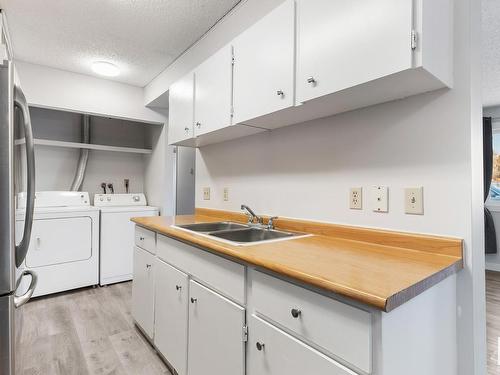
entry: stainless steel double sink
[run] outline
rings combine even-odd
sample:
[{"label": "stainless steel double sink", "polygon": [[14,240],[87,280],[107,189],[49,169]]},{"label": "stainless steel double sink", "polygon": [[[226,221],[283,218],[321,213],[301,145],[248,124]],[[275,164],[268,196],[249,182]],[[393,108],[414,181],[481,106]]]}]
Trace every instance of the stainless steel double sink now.
[{"label": "stainless steel double sink", "polygon": [[263,226],[256,226],[226,221],[224,222],[214,222],[200,223],[181,225],[176,225],[175,227],[188,231],[193,232],[236,245],[246,245],[260,243],[266,241],[270,241],[290,239],[307,236],[307,234],[282,231],[273,229],[268,229]]}]

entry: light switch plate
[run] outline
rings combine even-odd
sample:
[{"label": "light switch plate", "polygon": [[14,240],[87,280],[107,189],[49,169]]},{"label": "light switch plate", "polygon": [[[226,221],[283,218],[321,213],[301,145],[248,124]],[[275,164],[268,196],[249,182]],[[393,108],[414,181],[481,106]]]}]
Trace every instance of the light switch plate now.
[{"label": "light switch plate", "polygon": [[227,187],[225,187],[223,191],[223,200],[225,201],[229,201],[229,188]]},{"label": "light switch plate", "polygon": [[424,213],[423,189],[424,187],[416,187],[412,188],[404,188],[405,210],[405,214],[423,215]]},{"label": "light switch plate", "polygon": [[350,188],[349,199],[349,203],[350,209],[356,209],[361,210],[362,208],[362,187],[352,187],[354,188]]},{"label": "light switch plate", "polygon": [[373,186],[372,189],[372,207],[373,211],[378,212],[388,212],[388,187],[386,186]]},{"label": "light switch plate", "polygon": [[210,200],[210,187],[204,187],[203,190],[203,199],[206,200]]}]

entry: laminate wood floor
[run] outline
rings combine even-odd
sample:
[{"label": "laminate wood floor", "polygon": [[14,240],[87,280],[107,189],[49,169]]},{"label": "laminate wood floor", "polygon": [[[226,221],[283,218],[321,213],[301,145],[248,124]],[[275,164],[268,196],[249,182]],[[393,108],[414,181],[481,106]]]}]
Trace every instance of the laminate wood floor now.
[{"label": "laminate wood floor", "polygon": [[154,350],[134,325],[131,313],[131,281],[102,288],[90,288],[34,299],[24,306],[24,325],[18,352],[21,375],[68,375],[111,374],[142,375],[171,374]]},{"label": "laminate wood floor", "polygon": [[[134,325],[131,313],[131,281],[102,288],[88,288],[41,298],[34,299],[24,306],[24,321],[20,347],[18,351],[20,367],[19,375],[90,375],[94,374],[133,375],[142,375],[171,374],[152,347]],[[487,337],[488,349],[488,375],[500,375],[499,349],[500,339],[500,273],[486,271],[486,282]]]},{"label": "laminate wood floor", "polygon": [[500,273],[496,272],[486,271],[486,297],[487,329],[487,355],[488,375],[500,375],[500,346],[499,348],[500,340]]}]

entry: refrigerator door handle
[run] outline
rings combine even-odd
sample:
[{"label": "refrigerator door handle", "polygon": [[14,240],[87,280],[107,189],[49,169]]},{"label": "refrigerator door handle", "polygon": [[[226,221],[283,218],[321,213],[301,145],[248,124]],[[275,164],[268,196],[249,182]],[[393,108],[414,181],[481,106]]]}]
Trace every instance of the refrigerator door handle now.
[{"label": "refrigerator door handle", "polygon": [[26,149],[27,181],[27,199],[25,215],[23,236],[20,242],[16,247],[15,258],[16,266],[19,267],[25,259],[29,246],[31,234],[34,213],[35,195],[35,168],[34,143],[30,115],[28,105],[24,94],[18,86],[14,86],[14,104],[22,113],[24,132],[26,141],[25,145]]},{"label": "refrigerator door handle", "polygon": [[30,270],[24,270],[18,282],[18,287],[23,277],[27,275],[31,276],[31,281],[28,290],[24,294],[20,296],[14,295],[14,304],[17,309],[29,301],[33,294],[37,284],[37,274]]}]

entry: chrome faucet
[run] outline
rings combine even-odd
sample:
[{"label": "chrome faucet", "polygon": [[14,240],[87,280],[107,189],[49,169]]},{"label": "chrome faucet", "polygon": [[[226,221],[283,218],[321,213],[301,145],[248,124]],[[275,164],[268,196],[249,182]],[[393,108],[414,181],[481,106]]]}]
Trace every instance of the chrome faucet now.
[{"label": "chrome faucet", "polygon": [[274,228],[274,220],[278,219],[278,217],[276,216],[274,216],[268,219],[267,228],[269,230],[273,230]]},{"label": "chrome faucet", "polygon": [[255,214],[251,208],[246,205],[242,204],[241,206],[241,210],[245,211],[245,212],[248,217],[248,224],[254,224],[255,220],[257,220],[257,224],[258,224],[262,225],[263,221],[263,218]]}]

